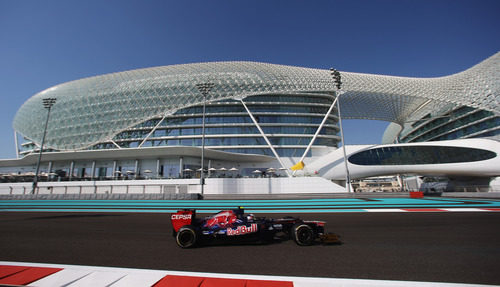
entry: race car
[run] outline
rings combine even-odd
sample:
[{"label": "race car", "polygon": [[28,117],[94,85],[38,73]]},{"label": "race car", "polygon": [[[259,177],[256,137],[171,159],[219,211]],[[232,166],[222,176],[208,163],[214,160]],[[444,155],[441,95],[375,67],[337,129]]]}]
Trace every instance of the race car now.
[{"label": "race car", "polygon": [[324,243],[340,243],[338,236],[334,234],[325,234],[325,221],[307,221],[299,218],[289,217],[278,219],[273,219],[262,217],[256,217],[252,214],[245,214],[242,207],[232,210],[224,210],[203,219],[196,218],[196,210],[192,209],[179,210],[177,213],[171,214],[171,221],[173,229],[173,236],[175,237],[177,245],[182,248],[189,248],[214,241],[230,242],[270,242],[278,238],[288,238],[293,239],[299,246],[307,246],[312,244],[317,241]]}]

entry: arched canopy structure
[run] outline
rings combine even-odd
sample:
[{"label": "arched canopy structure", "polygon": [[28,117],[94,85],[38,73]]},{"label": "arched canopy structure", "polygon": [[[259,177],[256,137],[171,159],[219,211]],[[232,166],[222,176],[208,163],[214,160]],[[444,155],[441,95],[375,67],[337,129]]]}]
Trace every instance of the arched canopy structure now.
[{"label": "arched canopy structure", "polygon": [[[335,87],[328,70],[315,69],[251,62],[212,62],[158,67],[109,74],[63,83],[36,94],[22,105],[14,118],[14,129],[27,138],[39,144],[43,134],[46,112],[42,104],[43,98],[57,98],[57,102],[52,108],[47,133],[46,147],[60,150],[79,150],[110,139],[120,132],[152,118],[172,114],[179,109],[199,104],[203,101],[203,96],[195,85],[211,81],[214,85],[206,100],[241,99],[254,95],[274,95],[300,93],[335,94]],[[340,100],[343,118],[374,119],[402,123],[425,107],[452,104],[469,106],[498,113],[500,98],[500,52],[475,66],[455,75],[437,78],[410,78],[341,72],[344,92]]]}]

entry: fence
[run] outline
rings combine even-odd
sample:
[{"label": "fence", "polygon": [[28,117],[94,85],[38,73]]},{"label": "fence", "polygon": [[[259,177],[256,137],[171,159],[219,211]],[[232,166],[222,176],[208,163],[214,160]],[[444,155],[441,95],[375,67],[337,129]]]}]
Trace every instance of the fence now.
[{"label": "fence", "polygon": [[125,198],[145,198],[146,194],[150,198],[156,196],[161,199],[180,198],[192,198],[187,194],[194,194],[193,198],[196,198],[200,188],[198,181],[184,180],[183,182],[171,181],[115,181],[111,182],[107,181],[96,181],[90,182],[86,181],[74,182],[47,182],[39,183],[34,194],[32,194],[32,183],[8,183],[0,184],[0,196],[6,197],[31,198],[94,198],[98,199]]}]

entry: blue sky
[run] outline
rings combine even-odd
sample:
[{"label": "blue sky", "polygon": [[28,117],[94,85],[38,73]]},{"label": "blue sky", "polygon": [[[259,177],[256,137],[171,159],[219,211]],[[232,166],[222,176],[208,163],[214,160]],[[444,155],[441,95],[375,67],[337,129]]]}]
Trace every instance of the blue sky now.
[{"label": "blue sky", "polygon": [[[0,0],[0,143],[0,158],[14,158],[15,151],[12,121],[17,110],[31,96],[45,89],[63,82],[101,74],[155,66],[208,61],[245,60],[327,69],[333,67],[343,71],[417,77],[431,77],[449,75],[469,68],[500,50],[500,0],[359,0],[331,1],[258,0],[246,1],[232,0],[138,1],[88,0],[28,1]],[[346,144],[379,143],[387,123],[353,120],[344,122]]]}]

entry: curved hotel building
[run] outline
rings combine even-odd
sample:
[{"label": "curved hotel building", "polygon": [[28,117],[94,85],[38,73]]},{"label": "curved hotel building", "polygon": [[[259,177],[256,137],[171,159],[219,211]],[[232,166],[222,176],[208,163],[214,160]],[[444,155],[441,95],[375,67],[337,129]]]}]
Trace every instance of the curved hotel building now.
[{"label": "curved hotel building", "polygon": [[[304,68],[253,62],[218,62],[164,66],[103,75],[60,84],[34,95],[21,106],[14,119],[14,128],[19,137],[17,159],[0,161],[0,171],[5,177],[33,172],[43,142],[43,155],[40,170],[51,177],[60,180],[146,178],[175,180],[200,177],[202,153],[208,179],[229,178],[233,181],[265,175],[274,180],[322,181],[321,186],[335,185],[334,190],[343,190],[347,167],[351,179],[373,176],[401,174],[434,175],[453,177],[481,178],[482,183],[500,175],[499,143],[500,135],[500,52],[465,71],[441,78],[412,78],[341,72],[342,86],[339,91],[328,70]],[[340,133],[341,119],[373,119],[391,122],[383,137],[383,145],[345,146],[347,165],[345,165]],[[44,107],[43,99],[55,99],[53,105]],[[234,192],[248,192],[233,183]]]}]

